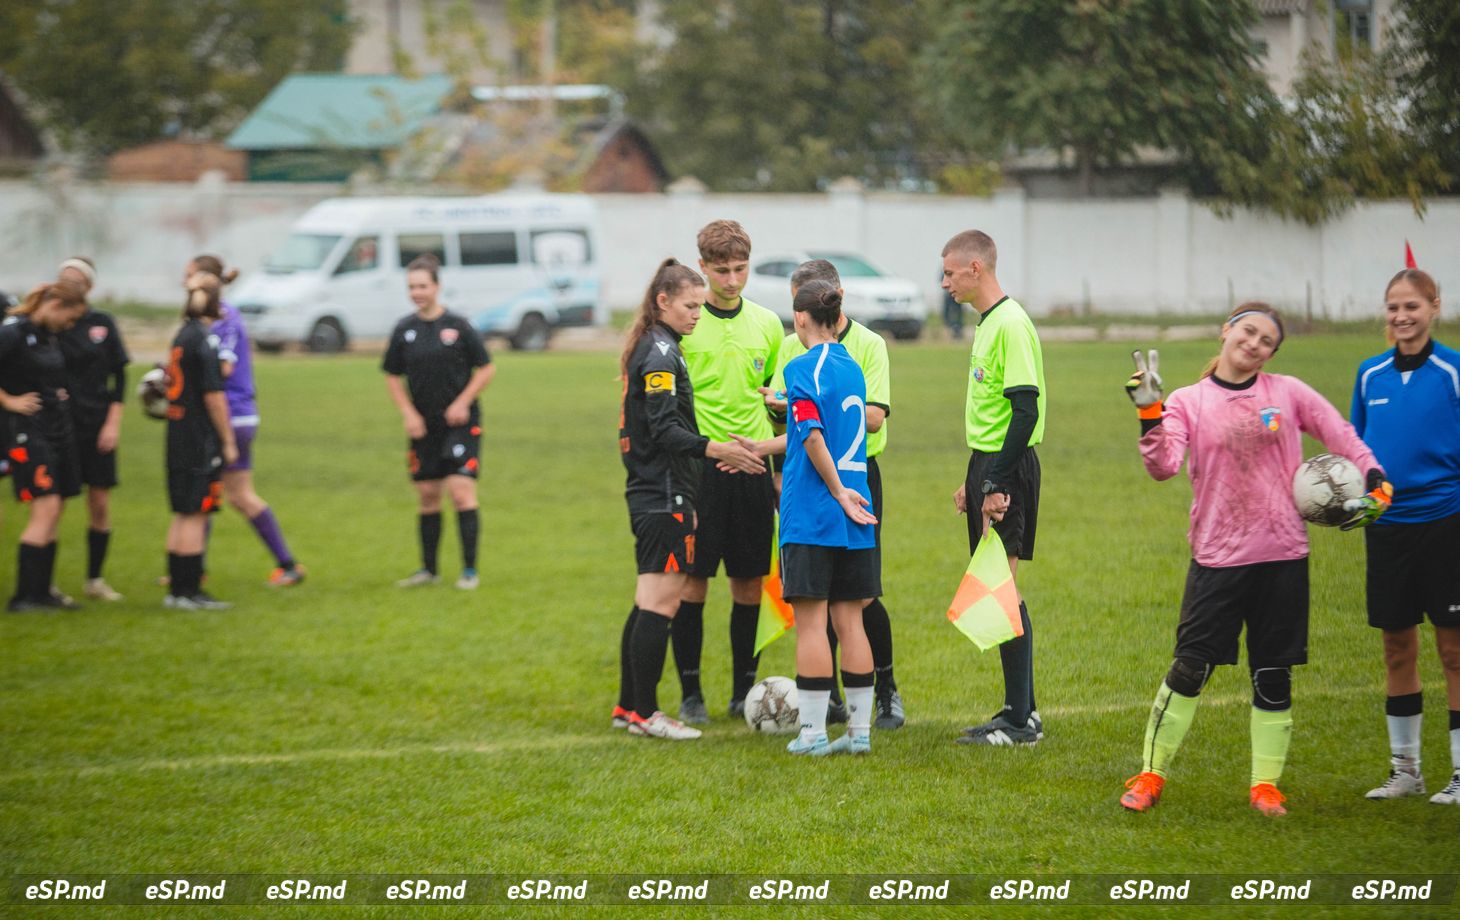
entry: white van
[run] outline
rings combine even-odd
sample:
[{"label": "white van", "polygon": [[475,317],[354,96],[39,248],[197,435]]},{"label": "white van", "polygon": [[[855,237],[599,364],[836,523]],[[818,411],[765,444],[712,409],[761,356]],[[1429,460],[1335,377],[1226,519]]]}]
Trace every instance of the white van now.
[{"label": "white van", "polygon": [[485,335],[506,338],[517,349],[542,350],[556,328],[604,323],[608,312],[601,306],[597,209],[588,196],[506,193],[468,198],[341,198],[321,202],[302,216],[262,268],[228,293],[260,349],[272,350],[294,341],[315,352],[339,351],[353,338],[383,338],[411,308],[404,267],[423,253],[434,253],[440,260],[441,303],[468,318]]}]

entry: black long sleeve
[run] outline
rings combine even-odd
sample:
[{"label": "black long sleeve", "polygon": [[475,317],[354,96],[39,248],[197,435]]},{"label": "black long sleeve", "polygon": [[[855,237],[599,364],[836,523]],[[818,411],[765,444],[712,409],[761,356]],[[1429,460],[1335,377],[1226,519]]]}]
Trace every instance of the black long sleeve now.
[{"label": "black long sleeve", "polygon": [[1011,402],[1012,414],[1002,447],[989,468],[988,479],[996,485],[1007,488],[1017,465],[1027,447],[1038,420],[1038,391],[1030,386],[1005,393]]}]

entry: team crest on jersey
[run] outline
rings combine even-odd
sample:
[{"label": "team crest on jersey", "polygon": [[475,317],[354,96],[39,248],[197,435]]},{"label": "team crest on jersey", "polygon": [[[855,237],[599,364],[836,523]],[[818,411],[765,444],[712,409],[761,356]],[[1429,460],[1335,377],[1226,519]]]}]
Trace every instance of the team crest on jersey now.
[{"label": "team crest on jersey", "polygon": [[1277,407],[1268,407],[1260,410],[1260,417],[1263,424],[1269,431],[1278,431],[1280,426],[1281,418],[1281,410]]},{"label": "team crest on jersey", "polygon": [[413,343],[416,338],[416,332],[413,328],[405,331],[403,338],[408,343]]},{"label": "team crest on jersey", "polygon": [[448,346],[455,344],[459,336],[459,330],[452,328],[444,328],[439,332],[439,337],[442,344]]},{"label": "team crest on jersey", "polygon": [[981,367],[975,367],[972,373],[975,382],[982,383],[987,375],[985,370]]},{"label": "team crest on jersey", "polygon": [[109,327],[97,325],[89,327],[88,336],[92,343],[98,345],[106,341],[109,335]]},{"label": "team crest on jersey", "polygon": [[753,364],[754,370],[758,373],[763,371],[765,367],[765,359],[760,357],[753,358]]}]

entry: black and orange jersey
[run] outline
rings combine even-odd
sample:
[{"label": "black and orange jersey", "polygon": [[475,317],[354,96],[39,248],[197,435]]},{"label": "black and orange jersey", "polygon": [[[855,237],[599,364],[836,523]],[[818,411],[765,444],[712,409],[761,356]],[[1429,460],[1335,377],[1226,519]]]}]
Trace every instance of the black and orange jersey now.
[{"label": "black and orange jersey", "polygon": [[66,362],[67,386],[73,413],[78,425],[95,426],[102,422],[111,404],[124,402],[125,370],[129,358],[118,329],[112,317],[104,312],[89,309],[72,328],[60,334],[59,341]]},{"label": "black and orange jersey", "polygon": [[[424,320],[414,313],[402,319],[393,330],[382,363],[382,370],[387,374],[405,377],[412,403],[428,424],[440,424],[446,408],[465,390],[475,370],[491,362],[491,358],[479,333],[465,317],[447,310],[433,320]],[[475,400],[471,407],[470,424],[477,424],[480,418]]]},{"label": "black and orange jersey", "polygon": [[33,415],[7,414],[8,426],[15,435],[29,436],[40,435],[50,440],[69,439],[73,431],[68,397],[65,362],[56,334],[34,324],[27,317],[13,317],[0,326],[0,389],[13,396],[36,392],[41,400],[41,409]]},{"label": "black and orange jersey", "polygon": [[620,417],[619,436],[622,461],[627,471],[626,494],[630,513],[681,512],[694,504],[708,438],[701,435],[696,421],[693,390],[679,344],[681,337],[663,324],[656,324],[641,337],[627,363]]},{"label": "black and orange jersey", "polygon": [[168,469],[201,472],[210,470],[221,464],[221,439],[208,413],[204,399],[205,394],[223,391],[224,385],[216,339],[200,319],[188,319],[178,332],[171,346],[167,370],[169,399],[166,455]]}]

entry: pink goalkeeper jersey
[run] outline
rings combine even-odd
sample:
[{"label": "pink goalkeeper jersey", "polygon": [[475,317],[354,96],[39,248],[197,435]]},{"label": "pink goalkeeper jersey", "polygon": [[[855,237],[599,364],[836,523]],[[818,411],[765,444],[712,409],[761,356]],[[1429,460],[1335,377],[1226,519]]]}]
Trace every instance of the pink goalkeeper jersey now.
[{"label": "pink goalkeeper jersey", "polygon": [[1211,568],[1304,558],[1309,552],[1305,523],[1298,515],[1292,495],[1292,477],[1302,461],[1302,433],[1315,437],[1331,452],[1352,460],[1363,474],[1379,465],[1372,453],[1333,406],[1308,385],[1293,377],[1260,372],[1249,388],[1232,390],[1208,378],[1174,391],[1166,401],[1162,422],[1140,438],[1141,454],[1149,475],[1160,481],[1174,476],[1189,453],[1188,472],[1193,491],[1188,537],[1196,563]]}]

